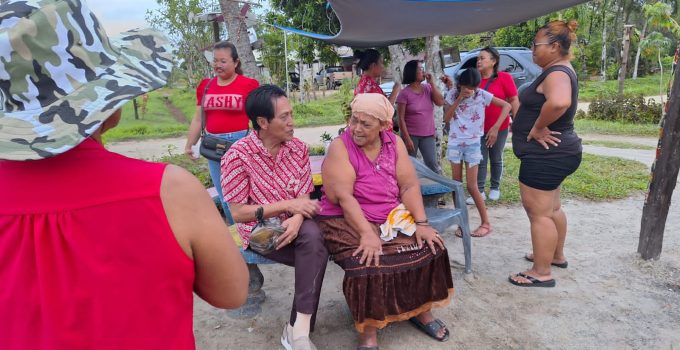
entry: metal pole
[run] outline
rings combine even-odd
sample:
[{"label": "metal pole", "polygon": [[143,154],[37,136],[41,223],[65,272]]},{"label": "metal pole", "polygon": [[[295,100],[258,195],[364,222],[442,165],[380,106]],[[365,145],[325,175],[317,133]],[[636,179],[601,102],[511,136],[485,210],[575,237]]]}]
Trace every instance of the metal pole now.
[{"label": "metal pole", "polygon": [[286,77],[286,94],[288,95],[290,94],[289,79],[289,73],[287,63],[288,54],[287,45],[287,31],[284,30],[284,62]]}]

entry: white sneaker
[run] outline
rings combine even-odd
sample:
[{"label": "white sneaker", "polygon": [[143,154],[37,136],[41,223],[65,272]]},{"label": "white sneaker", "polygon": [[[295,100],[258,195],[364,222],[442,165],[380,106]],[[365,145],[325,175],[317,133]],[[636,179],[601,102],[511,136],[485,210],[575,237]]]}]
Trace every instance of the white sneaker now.
[{"label": "white sneaker", "polygon": [[317,350],[317,349],[308,336],[305,336],[294,339],[292,339],[292,333],[288,333],[288,322],[284,326],[283,332],[281,338],[281,343],[286,350]]},{"label": "white sneaker", "polygon": [[[471,205],[475,205],[475,203],[473,197],[468,197],[466,200],[466,204]],[[486,196],[485,193],[482,192],[481,195],[483,200],[486,200]]]},{"label": "white sneaker", "polygon": [[489,193],[489,198],[490,200],[495,201],[499,200],[500,196],[500,191],[496,189],[491,189]]}]

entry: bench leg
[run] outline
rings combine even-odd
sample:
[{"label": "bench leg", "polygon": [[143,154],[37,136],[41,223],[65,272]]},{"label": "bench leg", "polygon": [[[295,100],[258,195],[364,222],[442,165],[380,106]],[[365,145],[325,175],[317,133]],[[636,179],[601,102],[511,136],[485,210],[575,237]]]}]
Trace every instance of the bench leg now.
[{"label": "bench leg", "polygon": [[245,304],[239,308],[227,311],[227,315],[232,318],[239,319],[249,319],[258,315],[261,311],[261,305],[265,299],[265,293],[262,289],[264,278],[259,268],[256,264],[247,264],[250,277],[248,291],[248,296]]}]

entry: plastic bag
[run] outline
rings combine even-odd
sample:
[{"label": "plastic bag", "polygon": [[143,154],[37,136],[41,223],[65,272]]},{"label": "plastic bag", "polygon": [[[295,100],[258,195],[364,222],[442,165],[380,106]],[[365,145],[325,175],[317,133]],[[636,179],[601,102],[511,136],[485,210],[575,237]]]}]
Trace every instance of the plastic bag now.
[{"label": "plastic bag", "polygon": [[285,228],[281,224],[280,218],[275,217],[263,220],[259,220],[256,226],[252,229],[249,241],[249,248],[261,255],[265,255],[269,254],[275,250],[278,243],[278,237],[285,232]]}]

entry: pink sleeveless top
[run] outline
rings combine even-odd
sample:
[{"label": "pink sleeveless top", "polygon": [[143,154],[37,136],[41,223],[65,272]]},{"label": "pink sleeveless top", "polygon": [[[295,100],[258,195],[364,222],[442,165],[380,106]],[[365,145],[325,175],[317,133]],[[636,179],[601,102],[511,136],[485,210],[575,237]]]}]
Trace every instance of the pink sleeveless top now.
[{"label": "pink sleeveless top", "polygon": [[96,141],[87,139],[75,148],[55,157],[37,161],[0,161],[0,331],[0,350],[46,349],[195,349],[192,320],[194,269],[192,260],[181,249],[170,228],[160,197],[160,187],[165,165],[132,159],[107,151]]},{"label": "pink sleeveless top", "polygon": [[[381,132],[382,144],[380,152],[374,162],[369,160],[363,151],[353,142],[351,134],[348,128],[340,137],[347,150],[350,162],[355,172],[356,176],[354,187],[354,196],[359,203],[364,214],[368,221],[380,224],[384,223],[390,211],[400,204],[399,191],[396,174],[397,151],[396,146],[396,137],[393,133]],[[330,202],[324,193],[321,200],[321,216],[343,216],[343,211],[341,207]]]}]

